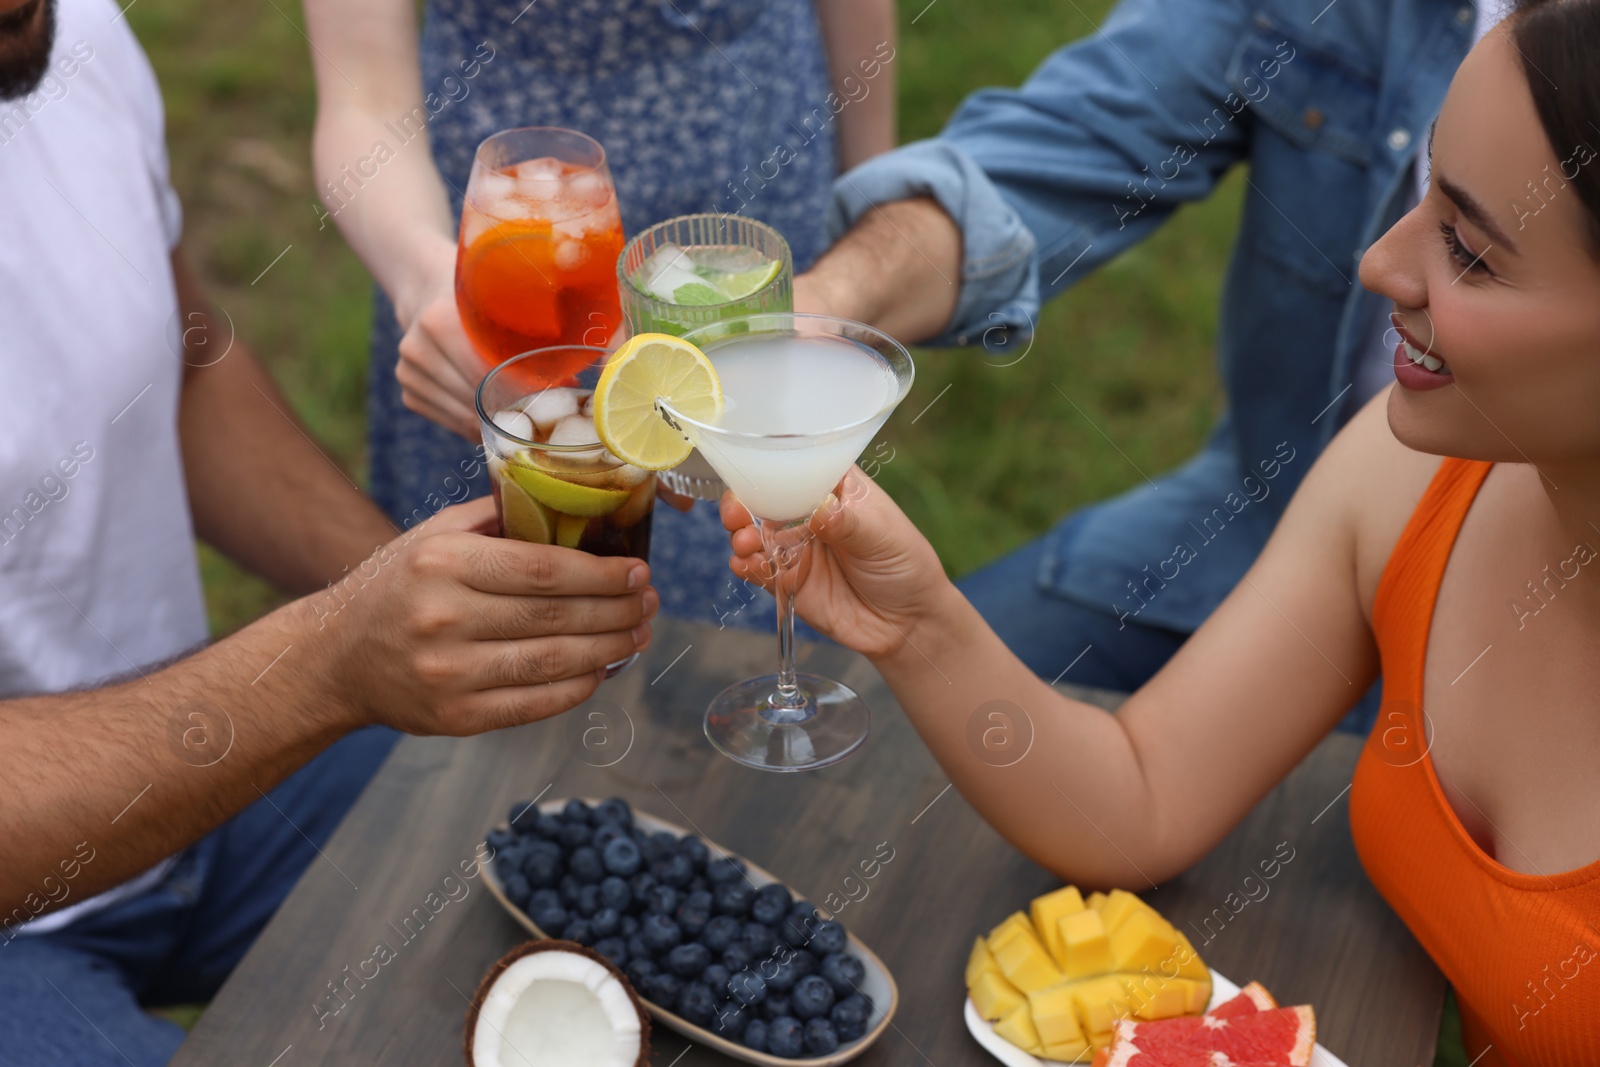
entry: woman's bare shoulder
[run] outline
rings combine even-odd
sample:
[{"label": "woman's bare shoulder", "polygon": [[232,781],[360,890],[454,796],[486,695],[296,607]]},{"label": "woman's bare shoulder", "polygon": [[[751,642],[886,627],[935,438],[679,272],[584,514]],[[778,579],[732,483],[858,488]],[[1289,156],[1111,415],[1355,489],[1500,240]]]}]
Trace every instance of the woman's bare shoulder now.
[{"label": "woman's bare shoulder", "polygon": [[1372,397],[1336,436],[1324,454],[1330,485],[1342,502],[1354,539],[1356,575],[1360,599],[1369,616],[1378,584],[1393,549],[1443,458],[1416,451],[1399,442],[1390,428],[1387,410],[1391,387]]}]

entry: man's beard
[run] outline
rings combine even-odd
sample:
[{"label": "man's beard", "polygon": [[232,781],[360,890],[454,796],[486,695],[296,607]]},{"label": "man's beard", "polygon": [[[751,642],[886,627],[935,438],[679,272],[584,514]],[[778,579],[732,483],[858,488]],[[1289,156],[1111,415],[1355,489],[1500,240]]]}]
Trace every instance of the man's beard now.
[{"label": "man's beard", "polygon": [[31,93],[38,85],[47,71],[55,34],[55,0],[30,0],[25,5],[0,16],[0,100],[14,99]]}]

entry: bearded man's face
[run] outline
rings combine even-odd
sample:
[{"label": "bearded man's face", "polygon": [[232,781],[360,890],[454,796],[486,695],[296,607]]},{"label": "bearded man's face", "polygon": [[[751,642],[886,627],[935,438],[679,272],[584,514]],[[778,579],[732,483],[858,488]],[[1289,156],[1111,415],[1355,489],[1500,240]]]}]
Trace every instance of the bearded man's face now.
[{"label": "bearded man's face", "polygon": [[0,0],[0,100],[8,100],[27,95],[37,87],[47,70],[55,32],[55,0],[23,0],[19,3]]}]

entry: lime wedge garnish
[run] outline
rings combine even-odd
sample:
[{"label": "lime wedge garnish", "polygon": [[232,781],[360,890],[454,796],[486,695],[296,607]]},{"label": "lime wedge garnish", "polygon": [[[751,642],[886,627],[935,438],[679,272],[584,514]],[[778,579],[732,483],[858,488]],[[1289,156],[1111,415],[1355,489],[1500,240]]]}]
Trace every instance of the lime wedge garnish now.
[{"label": "lime wedge garnish", "polygon": [[607,515],[619,508],[630,495],[631,489],[610,489],[574,484],[520,463],[507,463],[506,474],[534,501],[542,504],[554,511],[568,516],[593,517]]},{"label": "lime wedge garnish", "polygon": [[760,266],[722,276],[716,280],[717,287],[723,291],[726,300],[736,300],[752,295],[773,282],[781,274],[782,264],[777,260],[772,260]]}]

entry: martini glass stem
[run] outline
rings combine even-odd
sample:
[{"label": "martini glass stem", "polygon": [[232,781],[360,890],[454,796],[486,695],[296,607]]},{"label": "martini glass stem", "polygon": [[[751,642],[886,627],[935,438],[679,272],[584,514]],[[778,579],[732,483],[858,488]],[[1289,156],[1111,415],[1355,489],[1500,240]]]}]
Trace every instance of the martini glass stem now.
[{"label": "martini glass stem", "polygon": [[798,685],[795,664],[794,629],[794,607],[796,580],[790,573],[799,560],[808,529],[805,520],[787,524],[759,521],[757,523],[772,571],[773,588],[776,601],[780,660],[776,687],[761,714],[771,722],[799,722],[815,713],[806,694]]}]

